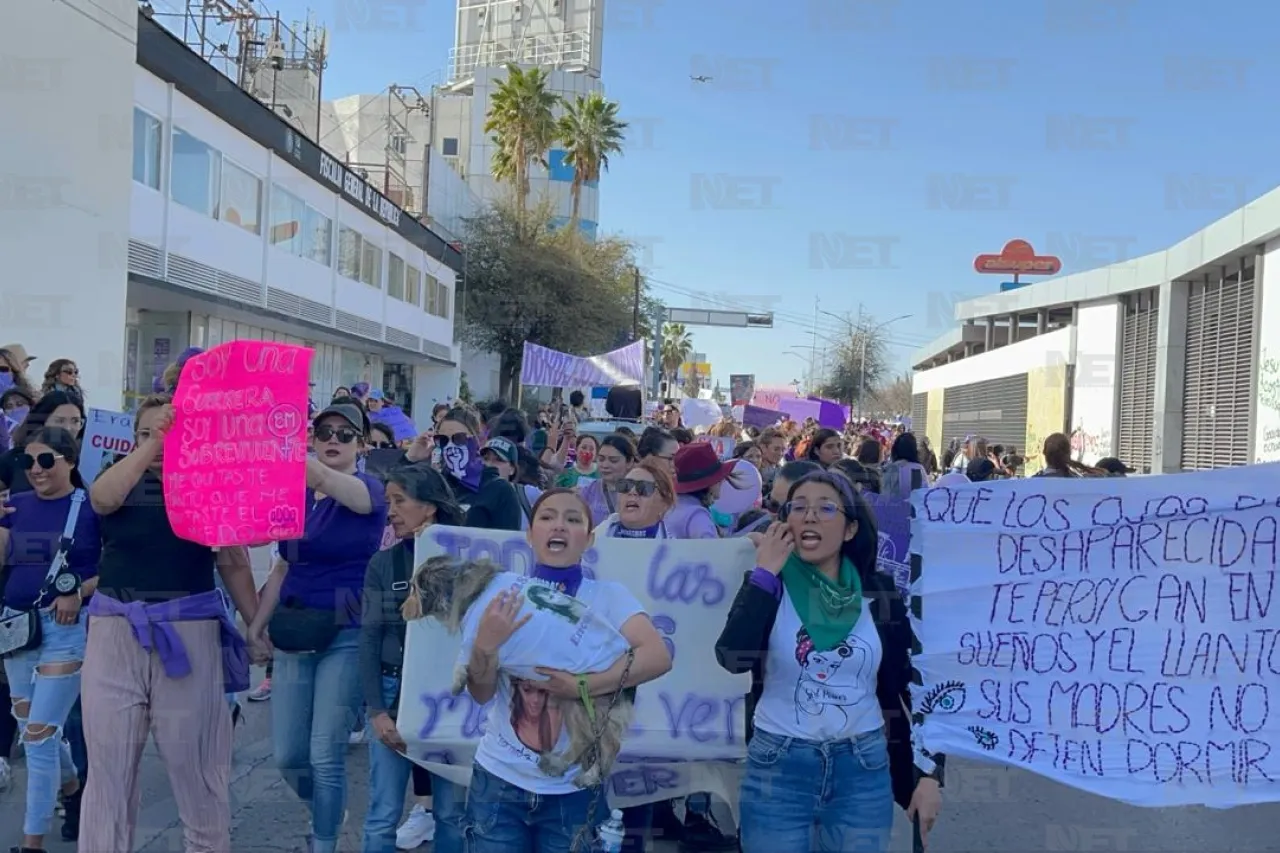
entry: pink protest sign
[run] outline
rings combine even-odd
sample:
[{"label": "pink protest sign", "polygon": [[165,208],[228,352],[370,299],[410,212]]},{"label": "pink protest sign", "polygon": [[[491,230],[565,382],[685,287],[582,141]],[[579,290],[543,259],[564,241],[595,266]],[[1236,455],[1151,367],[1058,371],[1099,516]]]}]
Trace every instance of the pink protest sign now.
[{"label": "pink protest sign", "polygon": [[175,421],[165,440],[163,471],[167,515],[177,536],[213,547],[243,545],[302,537],[305,513],[309,371],[313,351],[309,348],[258,341],[233,341],[193,357],[184,366],[174,399]]}]

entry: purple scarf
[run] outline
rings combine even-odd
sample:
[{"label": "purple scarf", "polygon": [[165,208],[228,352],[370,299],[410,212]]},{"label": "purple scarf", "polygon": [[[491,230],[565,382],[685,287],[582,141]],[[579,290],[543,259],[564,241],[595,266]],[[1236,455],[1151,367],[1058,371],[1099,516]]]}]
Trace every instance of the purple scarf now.
[{"label": "purple scarf", "polygon": [[538,563],[531,574],[533,578],[552,584],[557,589],[572,597],[577,595],[584,576],[582,566],[578,564],[566,567],[552,567]]}]

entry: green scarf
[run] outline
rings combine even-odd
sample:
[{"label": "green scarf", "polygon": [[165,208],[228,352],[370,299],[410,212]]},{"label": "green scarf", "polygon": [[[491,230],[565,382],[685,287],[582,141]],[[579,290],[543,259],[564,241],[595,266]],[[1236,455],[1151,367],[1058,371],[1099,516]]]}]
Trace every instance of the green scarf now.
[{"label": "green scarf", "polygon": [[809,635],[817,651],[830,651],[845,641],[861,615],[863,599],[860,577],[849,559],[842,559],[838,583],[834,583],[817,568],[792,553],[782,568],[781,579],[803,626]]}]

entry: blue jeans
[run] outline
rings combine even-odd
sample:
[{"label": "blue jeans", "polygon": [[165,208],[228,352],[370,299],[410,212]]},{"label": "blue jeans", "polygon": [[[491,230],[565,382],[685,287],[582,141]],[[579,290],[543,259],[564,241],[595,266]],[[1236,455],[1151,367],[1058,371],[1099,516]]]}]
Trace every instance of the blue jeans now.
[{"label": "blue jeans", "polygon": [[326,650],[314,653],[275,652],[272,703],[272,734],[276,763],[286,782],[311,811],[313,853],[334,853],[346,806],[346,756],[350,733],[361,703],[358,662],[359,629],[351,628],[340,631]]},{"label": "blue jeans", "polygon": [[[371,730],[369,735],[370,751],[370,791],[368,808],[364,825],[362,847],[363,853],[392,853],[395,849],[396,829],[404,808],[407,785],[411,776],[412,764],[408,759],[384,745]],[[436,831],[432,849],[436,853],[464,853],[465,789],[432,774],[431,781],[433,801],[432,811],[436,822]],[[382,686],[386,707],[394,707],[399,695],[399,679],[383,675]]]},{"label": "blue jeans", "polygon": [[602,791],[584,790],[562,795],[538,795],[523,790],[491,774],[476,763],[467,797],[466,812],[467,817],[468,853],[590,853],[598,825],[610,814],[607,800]]},{"label": "blue jeans", "polygon": [[[87,638],[86,615],[82,610],[76,623],[64,626],[57,623],[49,610],[40,610],[42,641],[38,648],[12,654],[3,661],[10,690],[13,714],[19,725],[28,765],[26,804],[23,832],[28,835],[45,835],[49,832],[60,787],[77,779],[77,772],[71,756],[69,743],[62,737],[68,715],[78,699],[81,681],[80,671],[63,674],[44,674],[39,667],[83,662]],[[35,739],[30,738],[28,730],[31,726],[46,733]],[[19,713],[19,703],[28,705],[26,714]],[[7,616],[15,611],[5,610]]]},{"label": "blue jeans", "polygon": [[741,840],[743,853],[882,853],[888,849],[894,809],[885,732],[881,729],[841,741],[816,742],[778,736],[757,729],[748,745],[747,766],[741,789]]}]

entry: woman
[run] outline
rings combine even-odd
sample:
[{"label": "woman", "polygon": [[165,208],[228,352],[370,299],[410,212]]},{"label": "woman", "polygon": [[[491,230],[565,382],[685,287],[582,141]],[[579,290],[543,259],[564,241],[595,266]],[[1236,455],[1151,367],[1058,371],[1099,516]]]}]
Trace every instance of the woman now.
[{"label": "woman", "polygon": [[[392,470],[385,489],[388,517],[398,543],[372,556],[364,578],[360,640],[360,668],[363,699],[375,739],[371,741],[369,803],[363,830],[363,853],[390,853],[397,848],[397,824],[405,806],[406,786],[412,775],[416,790],[431,790],[427,773],[404,757],[406,745],[394,722],[399,702],[406,629],[406,622],[401,610],[407,597],[409,581],[413,572],[416,535],[434,524],[460,525],[464,517],[442,475],[430,468],[414,466]],[[463,813],[465,789],[443,783],[434,787],[434,817],[425,835],[433,835],[435,853],[460,853],[463,849]]]},{"label": "woman", "polygon": [[604,522],[617,509],[617,491],[619,483],[637,459],[636,450],[631,441],[622,435],[612,434],[601,440],[596,456],[598,477],[580,486],[580,493],[591,511],[593,528]]},{"label": "woman", "polygon": [[894,499],[907,499],[915,487],[925,487],[929,485],[928,472],[925,466],[921,463],[920,452],[915,435],[909,431],[896,437],[890,449],[891,461],[882,467],[880,472],[881,494]]},{"label": "woman", "polygon": [[574,446],[575,454],[573,465],[559,476],[554,483],[557,488],[576,488],[582,485],[587,481],[597,478],[598,474],[595,460],[599,447],[599,442],[594,436],[587,434],[579,435]]},{"label": "woman", "polygon": [[733,455],[733,459],[744,459],[758,469],[762,469],[763,463],[763,456],[761,448],[756,442],[750,441],[744,441],[734,446]]},{"label": "woman", "polygon": [[57,359],[51,362],[44,376],[41,392],[45,394],[55,391],[60,391],[68,394],[83,402],[84,397],[78,381],[79,377],[78,367],[74,361],[69,359]]},{"label": "woman", "polygon": [[[48,426],[29,438],[18,463],[28,474],[32,490],[12,497],[10,514],[0,515],[0,564],[3,568],[3,614],[7,617],[23,611],[37,611],[40,622],[40,643],[36,648],[16,652],[4,658],[4,669],[10,686],[12,713],[20,728],[27,761],[27,792],[21,851],[40,851],[50,827],[59,793],[68,800],[78,795],[80,782],[69,744],[62,736],[68,716],[79,695],[86,639],[86,622],[81,603],[94,592],[101,545],[97,516],[87,502],[76,468],[79,446],[70,431]],[[48,580],[51,563],[60,552],[65,560],[65,571]],[[70,530],[70,547],[63,553],[58,543]]]},{"label": "woman", "polygon": [[433,451],[438,452],[442,472],[466,515],[466,526],[486,529],[521,530],[521,509],[514,487],[494,469],[484,464],[479,439],[480,428],[478,419],[472,411],[462,407],[456,407],[449,410],[440,421],[433,436],[419,436],[406,452],[406,461],[419,464],[433,458]]},{"label": "woman", "polygon": [[653,457],[663,464],[669,474],[674,475],[673,459],[680,445],[668,431],[656,426],[650,426],[643,431],[637,446],[637,455],[639,459],[643,459]]},{"label": "woman", "polygon": [[[518,616],[524,598],[503,592],[480,613],[468,613],[462,634],[471,639],[467,688],[473,699],[482,706],[494,699],[477,752],[467,801],[470,853],[557,853],[586,849],[598,823],[607,816],[608,808],[603,789],[581,790],[573,782],[580,769],[575,765],[558,777],[541,772],[537,753],[510,745],[521,743],[512,718],[514,709],[529,711],[541,701],[550,709],[562,702],[580,701],[580,689],[586,690],[606,707],[618,692],[656,679],[671,669],[671,657],[662,639],[634,596],[621,583],[585,578],[580,559],[593,540],[588,508],[576,492],[555,488],[538,498],[528,536],[535,558],[533,578],[579,600],[613,625],[627,640],[632,649],[606,671],[586,675],[582,688],[576,675],[550,669],[539,670],[548,678],[516,698],[522,686],[502,665],[504,646],[524,621]],[[550,735],[561,749],[567,746],[567,733],[559,726],[550,725]],[[549,724],[559,716],[551,711]]]},{"label": "woman", "polygon": [[1033,475],[1034,477],[1075,478],[1088,470],[1086,466],[1081,465],[1071,458],[1071,449],[1069,437],[1062,433],[1054,433],[1047,437],[1043,444],[1044,467]]},{"label": "woman", "polygon": [[877,533],[867,504],[840,474],[819,471],[792,485],[781,521],[772,525],[757,545],[757,565],[738,594],[716,648],[718,662],[730,673],[753,673],[747,765],[741,796],[743,853],[887,851],[896,801],[920,821],[921,837],[926,839],[940,808],[941,755],[929,760],[912,749],[909,703],[912,634],[904,604],[888,575],[876,571]]},{"label": "woman", "polygon": [[692,443],[680,448],[674,457],[676,502],[665,518],[665,525],[671,539],[718,539],[720,534],[710,508],[719,495],[720,486],[731,475],[736,461],[720,461],[713,447],[708,443]]},{"label": "woman", "polygon": [[30,410],[19,428],[13,432],[11,449],[0,456],[0,492],[7,488],[12,495],[30,489],[26,473],[18,462],[29,436],[34,435],[46,427],[53,427],[67,430],[79,441],[85,425],[85,414],[82,403],[76,398],[60,390],[42,396]]},{"label": "woman", "polygon": [[310,809],[312,853],[333,853],[344,818],[346,793],[346,745],[360,711],[359,629],[364,574],[371,557],[379,550],[387,517],[385,491],[376,477],[356,471],[357,458],[369,434],[369,419],[359,405],[335,402],[313,420],[312,441],[315,457],[306,461],[307,508],[302,539],[279,543],[279,557],[261,593],[258,610],[248,632],[257,660],[272,662],[272,736],[276,764],[290,787]]},{"label": "woman", "polygon": [[639,461],[617,484],[617,511],[612,514],[598,527],[596,532],[610,538],[668,538],[663,518],[676,502],[674,484],[671,476],[661,463],[651,457]]},{"label": "woman", "polygon": [[[177,537],[168,521],[161,476],[165,435],[174,424],[170,397],[159,394],[142,400],[135,418],[135,450],[99,475],[88,495],[98,517],[102,546],[97,589],[88,606],[90,624],[82,674],[81,702],[89,765],[109,770],[90,774],[85,789],[79,840],[81,850],[132,850],[138,804],[141,755],[149,732],[155,739],[171,783],[188,851],[230,850],[231,711],[224,694],[248,689],[248,660],[244,643],[229,617],[214,581],[215,567],[246,625],[254,619],[257,603],[250,563],[244,548],[213,549]],[[134,629],[139,620],[150,625],[149,633]]]},{"label": "woman", "polygon": [[22,390],[34,399],[39,399],[39,394],[33,387],[28,379],[27,371],[32,359],[21,345],[14,344],[0,347],[0,378],[8,379],[3,384]]},{"label": "woman", "polygon": [[821,428],[814,433],[803,458],[815,462],[825,468],[829,467],[843,457],[843,440],[839,432],[833,429]]}]

